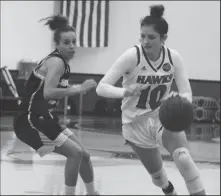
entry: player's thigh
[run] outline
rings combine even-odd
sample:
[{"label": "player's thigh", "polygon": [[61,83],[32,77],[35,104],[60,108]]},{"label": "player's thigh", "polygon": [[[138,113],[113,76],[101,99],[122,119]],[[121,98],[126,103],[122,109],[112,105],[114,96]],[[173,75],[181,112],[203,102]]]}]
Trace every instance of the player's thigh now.
[{"label": "player's thigh", "polygon": [[82,160],[87,160],[87,162],[90,158],[90,154],[84,146],[78,137],[74,134],[70,135],[72,136],[69,136],[69,140],[70,139],[78,144],[81,148],[83,153],[82,156]]},{"label": "player's thigh", "polygon": [[84,146],[83,146],[82,142],[78,136],[77,138],[77,135],[64,125],[63,124],[59,124],[60,128],[60,129],[64,130],[61,132],[64,134],[70,139],[76,143],[83,149],[85,150]]},{"label": "player's thigh", "polygon": [[78,137],[74,134],[73,134],[69,136],[70,139],[75,142],[80,146],[81,146],[83,150],[84,148],[84,147],[82,143]]},{"label": "player's thigh", "polygon": [[58,125],[57,129],[59,129],[63,132],[61,133],[68,137],[68,139],[69,139],[75,143],[78,147],[77,151],[79,152],[80,151],[83,153],[83,155],[82,153],[83,158],[89,158],[89,153],[87,153],[79,138],[68,128],[64,125],[60,123],[57,123],[57,127]]},{"label": "player's thigh", "polygon": [[27,114],[20,114],[20,115],[14,118],[14,131],[18,139],[20,139],[20,140],[34,149],[37,150],[43,146],[43,142],[42,142],[37,130],[32,127],[29,121],[28,116]]},{"label": "player's thigh", "polygon": [[81,147],[80,147],[78,143],[75,142],[69,138],[60,146],[56,146],[54,150],[52,151],[56,153],[57,153],[66,157],[79,158],[81,158],[83,152]]},{"label": "player's thigh", "polygon": [[53,141],[57,140],[59,135],[64,131],[66,127],[61,126],[57,117],[58,116],[52,115],[54,116],[50,115],[41,116],[33,114],[30,114],[29,117],[29,121],[31,122],[32,126],[38,130],[41,135],[43,134],[45,136],[50,140]]},{"label": "player's thigh", "polygon": [[170,154],[171,154],[178,148],[179,148],[183,147],[188,148],[188,144],[186,136],[185,131],[178,132],[174,132],[170,131],[165,128],[163,128],[162,137],[162,143],[164,147],[165,148],[167,149]]},{"label": "player's thigh", "polygon": [[162,161],[161,154],[159,148],[160,147],[152,148],[142,148],[137,146],[133,143],[129,141],[126,142],[132,147],[132,148],[141,161],[144,166],[150,174],[152,174],[158,172],[162,167]]}]

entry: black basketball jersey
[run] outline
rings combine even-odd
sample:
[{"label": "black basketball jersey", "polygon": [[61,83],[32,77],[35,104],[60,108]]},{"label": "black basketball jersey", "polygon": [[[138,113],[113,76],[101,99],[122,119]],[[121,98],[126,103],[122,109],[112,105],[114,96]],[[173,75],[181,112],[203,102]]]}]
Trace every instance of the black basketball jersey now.
[{"label": "black basketball jersey", "polygon": [[22,102],[20,106],[23,112],[30,112],[34,113],[38,115],[44,116],[49,114],[49,110],[57,106],[58,104],[58,100],[47,100],[45,99],[43,94],[45,77],[39,74],[37,71],[42,65],[44,61],[52,57],[58,57],[62,59],[64,63],[65,67],[63,75],[61,76],[59,81],[58,88],[67,88],[68,86],[68,82],[70,75],[70,67],[66,62],[63,57],[58,50],[55,50],[39,62],[38,66],[33,70],[26,84],[25,89],[25,94]]}]

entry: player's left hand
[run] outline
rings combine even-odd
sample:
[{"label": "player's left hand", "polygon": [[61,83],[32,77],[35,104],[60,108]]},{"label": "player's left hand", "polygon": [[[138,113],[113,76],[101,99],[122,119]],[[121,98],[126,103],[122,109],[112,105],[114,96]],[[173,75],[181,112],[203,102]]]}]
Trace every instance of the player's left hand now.
[{"label": "player's left hand", "polygon": [[188,92],[184,93],[179,93],[180,96],[187,99],[191,104],[192,102],[192,94]]},{"label": "player's left hand", "polygon": [[125,90],[124,97],[135,96],[140,96],[141,92],[141,88],[139,86],[135,85],[131,85]]},{"label": "player's left hand", "polygon": [[165,100],[169,98],[169,97],[173,97],[179,95],[179,93],[174,91],[172,91],[162,100]]},{"label": "player's left hand", "polygon": [[167,97],[166,96],[164,100],[168,99],[169,97],[173,97],[178,95],[184,98],[185,98],[192,103],[192,95],[191,94],[187,92],[188,93],[180,93],[173,91],[171,91]]}]

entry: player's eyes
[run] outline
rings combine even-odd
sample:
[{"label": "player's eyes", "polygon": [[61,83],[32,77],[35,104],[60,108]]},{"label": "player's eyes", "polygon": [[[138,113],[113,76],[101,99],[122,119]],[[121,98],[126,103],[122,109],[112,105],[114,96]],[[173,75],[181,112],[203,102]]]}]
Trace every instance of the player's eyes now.
[{"label": "player's eyes", "polygon": [[151,40],[155,39],[155,36],[149,36],[147,37]]},{"label": "player's eyes", "polygon": [[141,38],[144,39],[145,37],[145,35],[143,34],[141,34]]}]

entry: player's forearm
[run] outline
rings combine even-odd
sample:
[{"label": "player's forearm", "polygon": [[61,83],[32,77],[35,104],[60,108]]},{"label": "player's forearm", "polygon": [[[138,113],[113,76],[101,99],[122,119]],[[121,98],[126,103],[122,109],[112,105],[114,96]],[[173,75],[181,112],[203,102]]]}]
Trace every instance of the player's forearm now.
[{"label": "player's forearm", "polygon": [[184,82],[179,82],[178,85],[178,90],[180,95],[186,98],[192,103],[192,90],[190,85],[188,81]]},{"label": "player's forearm", "polygon": [[122,98],[124,97],[125,89],[123,88],[117,87],[104,83],[100,82],[97,87],[96,90],[97,94],[100,96],[108,98]]},{"label": "player's forearm", "polygon": [[44,90],[44,98],[48,100],[51,99],[61,99],[67,96],[74,96],[72,95],[77,94],[81,92],[81,90],[80,86],[77,86],[73,87],[71,86],[67,88],[48,88]]}]

